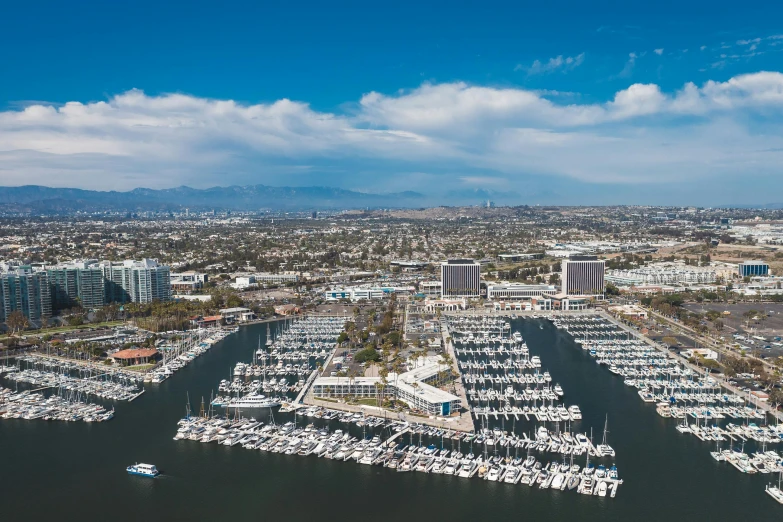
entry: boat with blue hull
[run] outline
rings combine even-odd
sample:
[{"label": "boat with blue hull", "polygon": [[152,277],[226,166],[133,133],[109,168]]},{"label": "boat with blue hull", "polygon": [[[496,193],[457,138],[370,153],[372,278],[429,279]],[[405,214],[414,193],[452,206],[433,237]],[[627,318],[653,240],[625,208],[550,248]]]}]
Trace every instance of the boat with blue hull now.
[{"label": "boat with blue hull", "polygon": [[128,474],[142,476],[150,478],[156,478],[160,473],[157,469],[155,465],[139,463],[126,467]]}]

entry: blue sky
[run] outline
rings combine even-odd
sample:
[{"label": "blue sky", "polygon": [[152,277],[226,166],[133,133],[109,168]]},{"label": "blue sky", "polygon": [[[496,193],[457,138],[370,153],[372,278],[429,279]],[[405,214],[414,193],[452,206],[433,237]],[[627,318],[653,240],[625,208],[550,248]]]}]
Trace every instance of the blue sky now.
[{"label": "blue sky", "polygon": [[328,185],[367,191],[415,190],[433,194],[488,189],[507,202],[730,204],[772,203],[783,186],[781,112],[783,105],[783,7],[778,3],[660,2],[644,6],[628,2],[560,2],[555,6],[515,2],[398,2],[381,6],[371,2],[178,2],[150,3],[62,2],[14,3],[4,7],[0,31],[0,185],[29,184],[125,190],[139,186],[160,187],[263,183],[273,185]]}]

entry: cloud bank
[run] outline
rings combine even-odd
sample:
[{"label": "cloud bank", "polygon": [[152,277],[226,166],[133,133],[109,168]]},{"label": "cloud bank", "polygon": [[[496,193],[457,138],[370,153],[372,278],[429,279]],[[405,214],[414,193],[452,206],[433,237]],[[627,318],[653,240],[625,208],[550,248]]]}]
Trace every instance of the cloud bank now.
[{"label": "cloud bank", "polygon": [[[434,191],[446,181],[457,184],[483,177],[493,178],[493,187],[517,190],[523,178],[537,177],[603,185],[609,191],[613,185],[636,186],[695,184],[713,185],[749,175],[776,190],[783,188],[779,169],[783,162],[783,73],[761,72],[736,76],[724,82],[687,83],[674,92],[665,92],[656,84],[633,84],[602,103],[558,103],[535,91],[454,83],[430,84],[392,94],[368,92],[343,113],[317,112],[306,103],[282,99],[273,103],[252,105],[180,94],[150,96],[136,89],[96,103],[71,102],[57,107],[40,103],[0,113],[0,185],[36,184],[122,190],[143,186],[157,188],[187,184],[198,187],[236,183],[296,184],[296,177],[303,172],[320,172],[320,184],[377,190],[393,186],[392,179],[405,179],[405,189]],[[727,185],[727,203],[733,190]],[[341,171],[334,179],[329,171]]]}]

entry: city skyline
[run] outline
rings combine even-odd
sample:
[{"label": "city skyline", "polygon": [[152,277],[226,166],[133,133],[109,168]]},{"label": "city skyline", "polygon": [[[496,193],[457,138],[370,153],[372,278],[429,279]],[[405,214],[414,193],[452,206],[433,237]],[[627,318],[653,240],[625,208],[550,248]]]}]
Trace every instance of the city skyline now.
[{"label": "city skyline", "polygon": [[[781,122],[783,82],[780,64],[783,36],[770,21],[778,7],[726,10],[679,6],[679,17],[653,12],[631,7],[610,11],[568,3],[566,15],[546,7],[470,6],[448,11],[425,5],[414,16],[373,8],[362,14],[347,3],[328,9],[312,3],[303,15],[292,7],[268,6],[264,9],[236,4],[257,26],[224,13],[208,13],[199,4],[184,12],[172,4],[160,10],[154,20],[143,17],[144,7],[127,11],[128,27],[111,27],[113,11],[53,9],[33,18],[25,7],[12,7],[11,18],[20,22],[0,36],[0,45],[17,50],[8,56],[7,71],[21,80],[0,85],[0,186],[38,185],[103,190],[240,185],[326,186],[371,193],[414,191],[435,195],[434,203],[448,204],[450,191],[489,193],[508,204],[624,204],[758,205],[780,203],[771,195],[783,187],[778,171],[783,149]],[[53,45],[63,46],[57,55],[44,52]]]}]

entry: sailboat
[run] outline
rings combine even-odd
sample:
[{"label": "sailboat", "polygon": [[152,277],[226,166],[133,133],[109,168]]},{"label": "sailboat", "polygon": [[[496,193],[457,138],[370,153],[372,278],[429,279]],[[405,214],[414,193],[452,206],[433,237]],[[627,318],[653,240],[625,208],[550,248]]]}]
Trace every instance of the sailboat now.
[{"label": "sailboat", "polygon": [[596,448],[599,455],[602,456],[608,456],[615,457],[615,450],[607,443],[608,423],[608,416],[607,414],[603,435],[603,439],[601,444]]},{"label": "sailboat", "polygon": [[272,346],[273,342],[272,336],[271,335],[270,328],[269,324],[267,324],[266,341],[266,346]]},{"label": "sailboat", "polygon": [[713,459],[720,462],[725,460],[725,456],[724,455],[720,450],[720,445],[719,440],[716,440],[716,450],[711,452],[710,453]]},{"label": "sailboat", "polygon": [[768,494],[779,503],[783,505],[783,491],[781,488],[781,479],[783,479],[783,470],[779,474],[779,479],[777,487],[773,484],[768,484],[765,489]]}]

